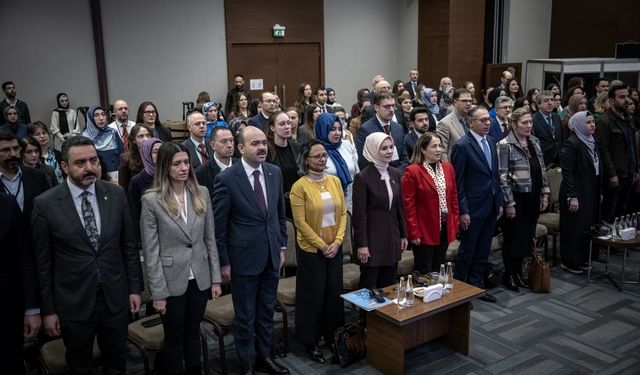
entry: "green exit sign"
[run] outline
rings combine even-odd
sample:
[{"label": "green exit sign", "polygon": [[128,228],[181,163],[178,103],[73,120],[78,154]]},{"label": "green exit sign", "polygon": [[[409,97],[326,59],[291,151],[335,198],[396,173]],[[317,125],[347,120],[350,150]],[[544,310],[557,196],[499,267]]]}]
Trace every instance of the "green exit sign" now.
[{"label": "green exit sign", "polygon": [[273,37],[276,38],[284,38],[285,36],[285,31],[286,27],[278,24],[277,24],[273,26]]}]

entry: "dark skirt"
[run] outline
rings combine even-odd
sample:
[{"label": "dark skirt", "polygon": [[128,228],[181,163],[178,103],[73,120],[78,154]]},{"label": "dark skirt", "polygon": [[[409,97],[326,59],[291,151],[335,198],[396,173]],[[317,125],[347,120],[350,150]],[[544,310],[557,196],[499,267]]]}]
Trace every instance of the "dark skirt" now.
[{"label": "dark skirt", "polygon": [[512,192],[516,206],[516,214],[515,218],[509,219],[503,216],[501,223],[504,239],[502,251],[503,256],[514,257],[528,257],[532,255],[532,246],[535,235],[536,225],[539,214],[540,194]]}]

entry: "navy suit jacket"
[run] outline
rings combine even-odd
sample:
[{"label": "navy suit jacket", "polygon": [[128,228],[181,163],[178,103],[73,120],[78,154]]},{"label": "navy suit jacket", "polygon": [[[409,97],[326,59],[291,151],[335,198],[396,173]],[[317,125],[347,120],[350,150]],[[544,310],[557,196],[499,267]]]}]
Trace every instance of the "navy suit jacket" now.
[{"label": "navy suit jacket", "polygon": [[[195,145],[190,138],[185,139],[182,143],[188,150],[189,157],[191,165],[194,170],[202,164],[197,154],[198,152]],[[207,139],[203,139],[204,145],[205,143],[208,160],[213,161],[213,157],[214,153]]]},{"label": "navy suit jacket", "polygon": [[492,159],[492,165],[490,169],[483,152],[473,135],[468,132],[453,147],[451,154],[451,161],[454,166],[456,177],[460,214],[469,214],[471,218],[487,218],[498,214],[502,203],[502,195],[498,167],[498,159],[495,140],[488,136],[487,137]]},{"label": "navy suit jacket", "polygon": [[280,249],[286,247],[287,243],[285,204],[282,186],[282,178],[280,170],[277,166],[266,163],[262,163],[267,199],[267,217],[263,215],[260,209],[252,187],[241,160],[218,174],[215,179],[213,204],[214,210],[215,232],[221,266],[231,265],[232,274],[251,276],[261,274],[269,264],[269,256],[271,265],[276,272],[279,268],[280,262]]},{"label": "navy suit jacket", "polygon": [[252,117],[248,120],[248,125],[254,126],[260,129],[264,132],[266,133],[267,118],[264,117],[260,111],[256,116]]},{"label": "navy suit jacket", "polygon": [[[375,132],[385,132],[376,115],[362,125],[358,131],[356,141],[356,148],[358,155],[358,162],[360,170],[364,169],[369,163],[363,155],[363,149],[365,140],[368,135]],[[402,172],[409,163],[404,142],[404,132],[401,125],[392,121],[391,120],[390,133],[397,151],[399,159],[391,162],[390,165],[397,168]]]},{"label": "navy suit jacket", "polygon": [[553,134],[544,117],[541,112],[537,112],[532,116],[533,126],[533,133],[539,140],[543,155],[545,166],[548,166],[552,163],[559,164],[559,159],[563,141],[562,138],[562,123],[558,114],[551,112],[554,133]]},{"label": "navy suit jacket", "polygon": [[493,138],[496,143],[505,138],[505,136],[500,125],[499,124],[497,118],[492,118],[489,132],[489,136]]}]

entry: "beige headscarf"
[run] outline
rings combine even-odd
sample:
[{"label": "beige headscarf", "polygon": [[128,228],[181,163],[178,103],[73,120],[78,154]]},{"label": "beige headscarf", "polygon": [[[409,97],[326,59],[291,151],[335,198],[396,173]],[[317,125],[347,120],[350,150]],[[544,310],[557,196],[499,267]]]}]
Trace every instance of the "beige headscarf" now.
[{"label": "beige headscarf", "polygon": [[393,141],[390,136],[383,132],[376,132],[372,133],[366,137],[363,149],[363,154],[366,160],[373,163],[379,169],[385,169],[388,167],[388,163],[382,161],[379,154],[380,149],[382,144],[386,139],[390,139]]}]

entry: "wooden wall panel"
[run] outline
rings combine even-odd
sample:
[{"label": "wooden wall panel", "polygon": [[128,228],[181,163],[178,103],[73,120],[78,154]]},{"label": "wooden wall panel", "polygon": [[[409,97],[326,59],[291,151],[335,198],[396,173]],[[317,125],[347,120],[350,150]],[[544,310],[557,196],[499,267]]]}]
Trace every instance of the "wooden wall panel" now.
[{"label": "wooden wall panel", "polygon": [[640,0],[618,0],[614,2],[605,2],[597,0],[581,0],[578,5],[577,2],[553,0],[552,13],[549,58],[607,57],[615,57],[615,43],[632,40],[640,41]]},{"label": "wooden wall panel", "polygon": [[483,77],[484,49],[484,25],[485,0],[420,0],[419,6],[418,51],[418,65],[422,79],[430,87],[437,87],[441,78],[445,76],[451,77],[456,87],[461,86],[464,81],[473,81],[479,88]]}]

